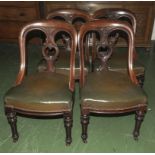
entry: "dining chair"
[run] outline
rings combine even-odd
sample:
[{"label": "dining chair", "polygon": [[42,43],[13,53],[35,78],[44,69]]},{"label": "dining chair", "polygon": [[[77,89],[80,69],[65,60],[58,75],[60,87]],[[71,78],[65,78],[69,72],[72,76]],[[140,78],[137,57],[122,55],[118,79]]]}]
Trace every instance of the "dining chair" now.
[{"label": "dining chair", "polygon": [[[134,44],[135,39],[133,29],[130,25],[124,22],[113,20],[105,20],[101,19],[103,20],[98,20],[86,23],[81,27],[78,36],[78,43],[80,55],[80,86],[81,110],[81,114],[82,136],[83,142],[87,142],[88,133],[87,133],[90,115],[95,114],[102,115],[100,114],[109,115],[123,115],[132,113],[136,113],[135,122],[135,127],[133,133],[134,138],[138,139],[140,127],[147,109],[147,98],[145,93],[138,84],[136,76],[134,72],[133,62]],[[111,71],[106,65],[107,61],[113,58],[112,55],[113,51],[110,37],[113,32],[119,33],[123,32],[127,35],[128,39],[128,53],[127,66],[128,74],[124,74],[120,72]],[[108,49],[104,52],[108,53],[106,55],[100,51],[97,50],[97,54],[96,54],[100,61],[100,69],[93,72],[89,72],[87,76],[84,75],[84,68],[85,64],[84,57],[84,51],[85,49],[83,45],[84,39],[86,34],[93,32],[97,33],[100,39],[101,43],[98,48]]]},{"label": "dining chair", "polygon": [[[121,8],[106,8],[95,11],[93,14],[92,19],[110,19],[124,21],[128,23],[133,27],[134,35],[136,35],[136,26],[137,24],[135,15],[130,10]],[[109,69],[112,70],[119,72],[127,73],[126,67],[127,51],[126,52],[124,48],[121,49],[125,52],[121,52],[121,54],[119,53],[120,49],[116,48],[115,44],[118,42],[121,37],[122,36],[117,33],[113,35],[113,50],[116,52],[113,52],[113,59],[109,60],[108,65]],[[135,48],[134,53],[134,69],[136,73],[136,76],[138,80],[140,85],[143,86],[144,80],[144,75],[145,69],[143,64],[139,59]],[[92,53],[92,68],[94,69],[98,69],[98,60],[95,59],[96,57],[95,51],[94,50],[90,53]],[[95,38],[93,35],[94,39],[91,39],[95,42],[92,44],[99,44],[99,41],[98,43],[94,43],[98,41]],[[94,47],[92,48],[95,49]]]},{"label": "dining chair", "polygon": [[[71,144],[72,140],[71,134],[72,122],[73,122],[72,117],[72,112],[74,100],[74,93],[75,85],[74,87],[75,65],[75,55],[77,43],[77,33],[73,26],[69,24],[62,21],[50,20],[51,21],[45,20],[40,20],[26,25],[22,28],[19,36],[20,58],[20,67],[15,84],[15,85],[10,88],[6,93],[4,97],[4,103],[5,113],[7,117],[9,123],[11,127],[13,142],[17,141],[19,136],[17,129],[17,115],[20,114],[26,116],[45,117],[60,116],[64,118],[64,124],[66,131],[66,143],[67,145]],[[29,74],[30,75],[25,74],[27,67],[27,62],[28,58],[26,48],[26,42],[28,34],[35,31],[44,33],[46,37],[46,41],[43,46],[42,54],[48,64],[47,70],[43,72],[36,72]],[[63,31],[67,33],[70,37],[71,42],[70,59],[70,73],[69,78],[63,75],[55,72],[55,60],[56,62],[60,51],[55,41],[55,37],[58,33]]]}]

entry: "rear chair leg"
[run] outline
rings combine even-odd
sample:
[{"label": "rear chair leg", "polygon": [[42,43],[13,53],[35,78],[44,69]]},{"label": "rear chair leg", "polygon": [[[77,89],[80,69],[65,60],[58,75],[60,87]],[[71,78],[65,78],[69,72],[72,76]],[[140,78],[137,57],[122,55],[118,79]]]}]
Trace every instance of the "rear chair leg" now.
[{"label": "rear chair leg", "polygon": [[145,78],[144,80],[144,74],[140,74],[142,75],[138,75],[137,78],[138,82],[141,87],[143,87],[144,83]]},{"label": "rear chair leg", "polygon": [[12,133],[13,142],[16,142],[18,140],[19,136],[17,130],[17,124],[16,126],[17,121],[17,117],[15,112],[10,112],[6,114],[7,116],[8,122],[10,125]]},{"label": "rear chair leg", "polygon": [[88,143],[87,142],[88,135],[87,132],[89,121],[89,115],[87,114],[81,114],[81,118],[82,132],[81,137],[84,143]]},{"label": "rear chair leg", "polygon": [[66,145],[70,145],[72,141],[71,132],[72,125],[73,121],[72,118],[72,114],[64,114],[64,124],[66,131]]},{"label": "rear chair leg", "polygon": [[140,129],[142,122],[144,118],[145,112],[144,110],[138,110],[140,111],[136,111],[136,115],[135,118],[136,122],[135,123],[135,127],[133,133],[134,139],[137,140],[138,140],[138,137],[140,133]]}]

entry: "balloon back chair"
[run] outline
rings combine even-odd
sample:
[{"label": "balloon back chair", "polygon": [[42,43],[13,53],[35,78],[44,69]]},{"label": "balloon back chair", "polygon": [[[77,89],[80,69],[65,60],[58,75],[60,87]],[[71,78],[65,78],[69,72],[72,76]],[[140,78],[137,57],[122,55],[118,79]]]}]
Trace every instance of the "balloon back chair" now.
[{"label": "balloon back chair", "polygon": [[[25,25],[22,29],[19,36],[20,56],[20,68],[17,77],[15,85],[10,89],[6,92],[4,99],[5,104],[4,104],[6,116],[11,127],[13,141],[16,142],[19,136],[17,130],[16,124],[17,120],[17,115],[20,114],[30,116],[48,117],[57,116],[63,116],[64,120],[64,124],[66,129],[66,144],[70,144],[72,141],[71,135],[72,119],[72,110],[74,99],[74,78],[75,74],[74,68],[75,64],[75,55],[77,43],[77,35],[76,31],[73,26],[67,23],[60,21],[52,20],[50,21],[44,20]],[[28,34],[35,30],[40,31],[44,33],[46,37],[46,41],[43,46],[44,50],[43,49],[42,54],[49,65],[48,64],[48,69],[44,72],[36,72],[29,75],[25,75],[27,63],[27,54],[25,46],[26,46],[26,39]],[[68,77],[61,74],[55,72],[55,62],[59,54],[59,50],[55,41],[55,37],[58,33],[63,31],[67,33],[71,39],[70,62],[70,76]],[[49,51],[53,51],[53,55],[49,55]]]},{"label": "balloon back chair", "polygon": [[[55,10],[49,13],[46,18],[47,20],[56,19],[54,20],[64,21],[72,25],[73,25],[77,32],[78,32],[81,25],[89,21],[90,20],[90,16],[86,11],[78,9],[72,9],[66,8],[68,9],[61,9]],[[69,58],[70,46],[70,37],[64,34],[60,34],[60,37],[59,44],[61,47],[62,52],[61,53],[59,59],[60,59],[56,64],[56,71],[60,73],[65,75],[69,75],[69,64],[67,63]],[[78,80],[79,78],[79,68],[78,51],[76,57],[75,74],[75,79]],[[46,61],[44,60],[42,60],[39,65],[38,68],[39,72],[40,71],[46,70],[47,66]],[[85,68],[85,72],[88,72],[88,70],[89,69]]]},{"label": "balloon back chair", "polygon": [[[136,32],[136,18],[134,14],[129,10],[120,8],[110,8],[106,9],[102,9],[98,10],[93,14],[92,19],[107,19],[118,20],[127,22],[132,26],[134,33],[135,36]],[[119,51],[115,49],[115,46],[121,36],[117,33],[112,37],[113,50],[115,50],[114,54],[113,55],[113,59],[112,59],[108,62],[108,66],[110,70],[113,70],[118,72],[127,73],[126,66],[127,52],[125,51],[120,53]],[[143,86],[144,78],[144,67],[142,63],[138,58],[138,56],[136,52],[136,50],[134,50],[134,68],[136,75],[140,85]],[[93,50],[92,53],[92,64],[94,65],[93,70],[96,69],[98,69],[98,61],[95,62],[96,54],[95,50]],[[95,36],[92,37],[94,37],[94,41],[93,45],[98,44],[100,43],[95,43],[96,41]]]},{"label": "balloon back chair", "polygon": [[[113,115],[117,114],[136,113],[136,120],[135,127],[133,133],[134,138],[138,139],[140,127],[144,117],[144,115],[147,109],[147,98],[145,94],[139,85],[136,77],[134,72],[133,65],[134,41],[134,32],[132,31],[132,27],[128,24],[120,21],[112,20],[97,20],[85,24],[85,25],[81,26],[78,36],[78,42],[80,53],[80,64],[81,68],[80,77],[81,111],[82,137],[83,141],[87,143],[87,130],[89,121],[89,117],[91,113],[102,114],[113,114]],[[112,48],[113,46],[111,42],[111,33],[115,32],[119,33],[124,32],[128,38],[128,53],[127,66],[128,74],[124,74],[120,72],[111,71],[106,65],[105,59],[107,62],[111,57],[113,50]],[[107,48],[106,55],[100,51],[97,50],[97,56],[101,62],[100,69],[96,71],[88,73],[87,77],[84,74],[84,64],[85,66],[84,57],[84,48],[83,43],[87,34],[88,33],[98,33],[100,40],[101,45],[97,48]]]}]

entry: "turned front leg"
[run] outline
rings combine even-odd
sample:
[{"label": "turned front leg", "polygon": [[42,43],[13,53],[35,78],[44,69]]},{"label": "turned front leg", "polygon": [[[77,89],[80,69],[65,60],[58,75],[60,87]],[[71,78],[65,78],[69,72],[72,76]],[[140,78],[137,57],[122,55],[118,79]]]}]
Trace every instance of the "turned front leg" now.
[{"label": "turned front leg", "polygon": [[81,118],[82,132],[81,137],[84,143],[88,142],[87,141],[88,136],[87,132],[89,121],[89,115],[87,114],[81,114]]},{"label": "turned front leg", "polygon": [[7,116],[8,122],[10,125],[12,133],[13,142],[16,142],[18,140],[19,136],[17,130],[17,117],[15,112],[9,112],[11,113],[7,113]]},{"label": "turned front leg", "polygon": [[64,114],[64,124],[66,131],[66,145],[70,145],[72,141],[71,132],[72,125],[73,121],[72,118],[72,114]]},{"label": "turned front leg", "polygon": [[136,111],[135,121],[136,119],[135,125],[134,132],[133,130],[133,135],[135,140],[138,140],[138,137],[140,133],[140,128],[144,118],[145,112],[144,110],[138,110],[140,111]]}]

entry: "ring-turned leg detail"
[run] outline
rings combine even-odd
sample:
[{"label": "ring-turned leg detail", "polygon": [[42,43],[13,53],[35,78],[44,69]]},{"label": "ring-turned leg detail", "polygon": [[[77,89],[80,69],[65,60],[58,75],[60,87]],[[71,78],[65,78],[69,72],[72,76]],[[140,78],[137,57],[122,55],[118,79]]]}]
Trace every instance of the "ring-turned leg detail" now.
[{"label": "ring-turned leg detail", "polygon": [[66,145],[70,145],[72,141],[71,130],[73,122],[72,117],[72,115],[70,114],[65,114],[64,117],[64,124],[66,131]]},{"label": "ring-turned leg detail", "polygon": [[133,133],[134,139],[137,140],[138,140],[138,137],[140,133],[140,129],[142,122],[144,118],[145,113],[144,109],[143,111],[139,110],[141,111],[136,111],[136,115],[135,118],[136,122],[135,123],[135,127]]},{"label": "ring-turned leg detail", "polygon": [[87,132],[89,121],[89,115],[83,114],[82,113],[81,118],[82,132],[81,137],[84,143],[88,143],[87,142],[88,135]]},{"label": "ring-turned leg detail", "polygon": [[10,125],[12,133],[13,142],[16,142],[18,140],[19,136],[17,130],[17,117],[15,112],[10,112],[6,114],[8,115],[7,116],[8,122]]}]

